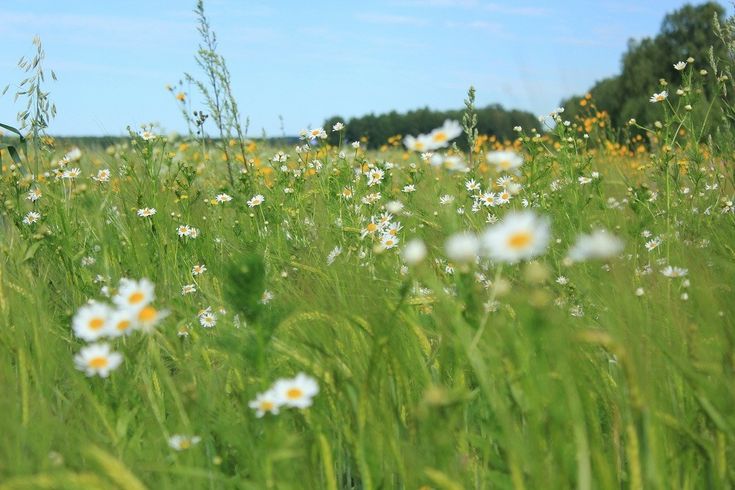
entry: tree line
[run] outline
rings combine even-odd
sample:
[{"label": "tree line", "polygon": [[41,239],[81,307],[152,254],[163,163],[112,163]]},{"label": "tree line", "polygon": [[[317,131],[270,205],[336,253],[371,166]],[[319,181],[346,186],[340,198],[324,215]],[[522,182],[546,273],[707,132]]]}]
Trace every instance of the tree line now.
[{"label": "tree line", "polygon": [[[708,120],[710,128],[722,122],[724,114],[722,100],[718,100],[716,81],[717,74],[713,72],[710,60],[729,60],[728,49],[712,28],[716,18],[721,25],[725,22],[725,9],[716,2],[708,2],[696,6],[688,4],[664,17],[658,35],[637,40],[630,40],[626,51],[622,56],[620,74],[603,79],[594,84],[588,92],[597,110],[608,112],[613,127],[622,129],[632,118],[641,124],[650,125],[662,117],[660,107],[649,102],[649,98],[655,93],[667,91],[670,97],[686,85],[683,79],[687,74],[674,68],[675,63],[693,58],[694,77],[703,81],[703,92],[696,95],[702,98],[692,107],[693,119],[701,121]],[[568,98],[560,104],[565,108],[564,118],[570,119],[589,110],[581,95]]]},{"label": "tree line", "polygon": [[[339,144],[339,135],[335,132],[331,132],[332,125],[340,121],[345,124],[343,137],[345,141],[356,141],[366,137],[368,146],[374,148],[386,144],[391,137],[398,135],[416,135],[429,132],[433,129],[440,126],[447,119],[461,121],[464,109],[440,111],[426,107],[402,113],[394,111],[377,115],[372,113],[367,115],[347,119],[337,116],[333,116],[325,121],[324,126],[328,131],[330,144]],[[516,110],[506,110],[501,105],[493,104],[476,110],[478,122],[478,130],[480,134],[494,135],[500,139],[513,139],[515,134],[513,130],[514,126],[521,126],[525,128],[538,127],[538,122],[535,116],[528,112]],[[465,142],[457,141],[460,146]]]}]

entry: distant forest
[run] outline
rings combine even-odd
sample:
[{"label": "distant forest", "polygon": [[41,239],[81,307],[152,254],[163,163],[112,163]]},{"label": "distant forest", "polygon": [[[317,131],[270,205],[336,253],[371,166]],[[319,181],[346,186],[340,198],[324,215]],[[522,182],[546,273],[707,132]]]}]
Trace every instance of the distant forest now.
[{"label": "distant forest", "polygon": [[[403,113],[399,113],[395,111],[378,115],[373,114],[347,119],[335,115],[324,122],[324,127],[330,130],[336,122],[342,122],[346,125],[344,138],[348,141],[355,141],[363,137],[367,138],[367,147],[378,147],[388,142],[389,138],[396,135],[416,135],[420,133],[426,133],[439,126],[447,119],[461,121],[464,109],[441,111],[432,110],[427,107]],[[539,126],[536,116],[529,112],[516,110],[506,110],[501,105],[496,104],[476,109],[478,120],[478,130],[480,134],[494,135],[500,139],[514,139],[513,128],[518,125],[528,129]],[[339,135],[330,131],[330,143],[337,144]]]}]

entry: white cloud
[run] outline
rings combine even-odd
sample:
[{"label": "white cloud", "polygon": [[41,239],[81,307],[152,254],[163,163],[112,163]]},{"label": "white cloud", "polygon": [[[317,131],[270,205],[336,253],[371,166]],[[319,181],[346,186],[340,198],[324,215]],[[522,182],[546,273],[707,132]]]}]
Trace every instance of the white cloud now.
[{"label": "white cloud", "polygon": [[485,31],[494,34],[501,35],[505,35],[507,34],[502,24],[498,23],[481,20],[474,20],[472,21],[448,21],[444,24],[449,28],[470,29]]},{"label": "white cloud", "polygon": [[354,16],[359,20],[370,23],[389,25],[405,25],[424,26],[429,25],[429,21],[420,17],[374,13],[358,13]]},{"label": "white cloud", "polygon": [[543,7],[521,6],[512,6],[496,3],[488,3],[486,4],[482,4],[482,8],[487,11],[502,14],[524,16],[544,16],[550,13],[549,9]]}]

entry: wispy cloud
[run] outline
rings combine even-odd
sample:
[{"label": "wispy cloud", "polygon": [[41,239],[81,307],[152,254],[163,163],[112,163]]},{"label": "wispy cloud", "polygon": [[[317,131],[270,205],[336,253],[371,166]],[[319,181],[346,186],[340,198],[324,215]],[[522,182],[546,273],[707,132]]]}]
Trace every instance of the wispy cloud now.
[{"label": "wispy cloud", "polygon": [[482,6],[483,10],[500,14],[523,16],[544,16],[550,14],[549,8],[528,6],[514,6],[496,3],[484,3]]},{"label": "wispy cloud", "polygon": [[38,33],[48,38],[54,38],[72,41],[89,42],[96,46],[105,45],[123,45],[129,47],[149,46],[154,45],[160,47],[162,43],[173,43],[191,38],[193,30],[193,22],[147,17],[82,14],[2,12],[0,32],[3,36],[24,35],[30,38],[30,33]]},{"label": "wispy cloud", "polygon": [[397,0],[390,2],[392,5],[416,7],[435,7],[468,8],[474,8],[482,4],[477,0]]},{"label": "wispy cloud", "polygon": [[484,31],[494,34],[507,34],[502,24],[483,20],[473,20],[471,21],[446,21],[445,26],[449,28],[470,29]]},{"label": "wispy cloud", "polygon": [[397,15],[374,13],[355,13],[355,18],[364,22],[387,25],[402,25],[425,26],[431,23],[426,19],[418,17],[405,15]]},{"label": "wispy cloud", "polygon": [[393,5],[426,8],[436,7],[440,8],[465,9],[480,10],[499,14],[519,16],[544,16],[549,14],[550,10],[545,7],[517,5],[476,0],[396,0],[390,3]]}]

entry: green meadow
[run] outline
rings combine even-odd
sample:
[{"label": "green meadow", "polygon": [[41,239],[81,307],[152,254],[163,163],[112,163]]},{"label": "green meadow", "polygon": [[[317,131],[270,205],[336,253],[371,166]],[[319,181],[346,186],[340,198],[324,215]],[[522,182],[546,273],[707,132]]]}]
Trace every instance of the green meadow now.
[{"label": "green meadow", "polygon": [[26,67],[29,108],[20,124],[4,124],[0,184],[0,489],[569,489],[729,489],[735,487],[735,169],[729,60],[668,59],[676,73],[641,101],[656,119],[614,125],[590,95],[573,101],[579,112],[555,110],[534,127],[516,127],[509,139],[480,134],[472,88],[460,117],[422,133],[402,134],[384,144],[350,137],[340,122],[306,130],[296,142],[248,139],[240,110],[230,92],[227,65],[208,42],[209,28],[202,8],[200,61],[212,84],[200,83],[207,117],[186,113],[191,93],[176,94],[192,131],[187,135],[168,135],[156,127],[131,128],[129,136],[108,145],[73,143],[45,135],[53,109],[44,85],[42,48]]}]

